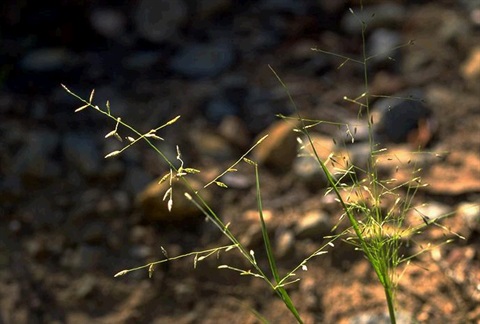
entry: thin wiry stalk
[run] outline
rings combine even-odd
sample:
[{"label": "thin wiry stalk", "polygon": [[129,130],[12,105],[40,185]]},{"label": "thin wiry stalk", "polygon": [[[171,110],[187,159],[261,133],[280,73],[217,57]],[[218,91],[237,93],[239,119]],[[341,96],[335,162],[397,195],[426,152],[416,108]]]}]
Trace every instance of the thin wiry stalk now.
[{"label": "thin wiry stalk", "polygon": [[290,311],[295,317],[299,323],[303,323],[303,322],[298,312],[284,286],[277,285],[281,279],[278,270],[269,237],[266,224],[263,215],[263,209],[261,195],[260,185],[260,181],[258,169],[258,166],[255,162],[254,166],[255,170],[256,188],[256,192],[258,208],[259,215],[261,226],[262,235],[266,250],[271,272],[275,281],[275,290]]}]

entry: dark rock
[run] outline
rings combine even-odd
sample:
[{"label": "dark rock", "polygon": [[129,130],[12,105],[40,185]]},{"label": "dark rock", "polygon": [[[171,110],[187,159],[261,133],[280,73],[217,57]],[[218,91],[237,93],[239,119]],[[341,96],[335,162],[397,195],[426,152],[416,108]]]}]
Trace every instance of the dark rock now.
[{"label": "dark rock", "polygon": [[[268,92],[261,88],[255,87],[251,87],[243,105],[242,112],[242,119],[244,119],[245,123],[252,134],[257,134],[265,130],[265,128],[278,120],[275,114],[291,115],[293,112],[291,108],[284,105],[285,101],[283,96],[281,102],[275,102],[276,97],[270,92]],[[283,88],[282,90],[284,95]]]},{"label": "dark rock", "polygon": [[231,0],[206,0],[202,1],[195,2],[195,15],[201,19],[209,19],[214,17],[217,15],[227,12],[232,7],[233,1]]},{"label": "dark rock", "polygon": [[27,136],[26,143],[17,153],[13,159],[12,164],[13,168],[12,172],[24,178],[47,179],[52,179],[58,177],[61,171],[60,166],[51,157],[58,145],[59,139],[57,134],[46,129],[35,131],[30,131]]},{"label": "dark rock", "polygon": [[183,0],[142,0],[139,3],[135,13],[135,26],[140,36],[154,43],[162,42],[171,39],[177,35],[180,27],[185,23],[188,18],[188,9]]},{"label": "dark rock", "polygon": [[104,223],[99,221],[92,221],[87,224],[81,229],[83,241],[90,244],[99,244],[106,240],[107,235],[108,233],[106,229],[106,227]]},{"label": "dark rock", "polygon": [[114,39],[119,39],[125,34],[126,30],[127,19],[122,12],[113,8],[95,8],[90,14],[90,22],[94,30],[99,34],[107,38]]},{"label": "dark rock", "polygon": [[228,116],[234,116],[239,114],[239,107],[235,104],[226,98],[222,96],[217,96],[208,101],[205,108],[205,114],[208,120],[218,124],[222,119]]},{"label": "dark rock", "polygon": [[64,254],[62,260],[62,265],[67,267],[73,270],[80,271],[91,271],[96,268],[100,266],[106,255],[108,255],[107,251],[101,246],[94,246],[86,244],[83,244],[73,250],[67,250]]},{"label": "dark rock", "polygon": [[313,191],[317,190],[321,188],[325,188],[328,184],[327,179],[325,174],[322,170],[318,162],[314,157],[308,156],[302,156],[295,159],[293,166],[293,171],[297,179],[304,183],[308,189]]},{"label": "dark rock", "polygon": [[383,143],[391,142],[396,143],[408,142],[412,144],[417,148],[418,146],[425,147],[431,140],[436,130],[436,122],[433,118],[433,113],[423,100],[423,93],[417,90],[412,90],[393,96],[395,97],[382,99],[375,103],[373,108],[374,114],[372,117],[374,121],[374,129],[376,137],[376,141]]},{"label": "dark rock", "polygon": [[235,52],[233,46],[224,40],[223,42],[209,43],[204,43],[188,44],[175,55],[170,63],[171,70],[186,77],[193,78],[205,78],[214,77],[228,69],[235,62]]},{"label": "dark rock", "polygon": [[326,234],[330,233],[332,225],[327,214],[325,212],[318,210],[313,210],[304,215],[301,220],[300,219],[295,228],[295,235],[297,239],[306,239],[308,238],[317,240],[322,239]]},{"label": "dark rock", "polygon": [[296,0],[265,0],[261,2],[260,7],[265,10],[287,13],[298,15],[303,15],[307,14],[309,9],[308,4],[307,6],[308,1]]},{"label": "dark rock", "polygon": [[66,134],[63,138],[63,142],[62,144],[65,161],[70,164],[83,175],[89,177],[98,176],[101,169],[101,153],[96,141],[91,135],[84,133],[75,133],[71,132]]},{"label": "dark rock", "polygon": [[161,57],[160,53],[157,51],[138,51],[126,57],[122,60],[122,64],[126,69],[137,72],[142,71],[147,71],[160,61]]},{"label": "dark rock", "polygon": [[142,191],[149,182],[152,181],[152,176],[146,172],[141,168],[135,166],[133,167],[129,167],[123,182],[122,188],[130,194],[135,195]]},{"label": "dark rock", "polygon": [[63,48],[46,48],[34,50],[28,53],[22,58],[20,62],[20,66],[23,70],[33,72],[53,72],[65,70],[72,66],[76,65],[78,62],[77,56],[73,53]]}]

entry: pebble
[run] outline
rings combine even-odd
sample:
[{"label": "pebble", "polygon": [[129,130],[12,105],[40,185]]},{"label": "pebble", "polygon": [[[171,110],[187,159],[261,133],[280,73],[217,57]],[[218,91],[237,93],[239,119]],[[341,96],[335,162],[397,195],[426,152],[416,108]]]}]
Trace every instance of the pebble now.
[{"label": "pebble", "polygon": [[457,213],[462,217],[467,224],[471,231],[474,230],[480,231],[480,204],[476,203],[478,204],[468,202],[464,202],[459,205],[457,209]]},{"label": "pebble", "polygon": [[[369,157],[370,151],[368,143],[362,143],[350,145],[346,148],[337,148],[331,138],[323,135],[311,133],[311,137],[316,151],[320,159],[325,165],[331,174],[335,179],[339,179],[343,177],[343,182],[348,182],[351,178],[345,175],[352,165],[364,170]],[[329,186],[326,176],[314,155],[310,144],[306,144],[304,149],[294,163],[293,170],[298,178],[307,185],[310,190],[315,190]],[[355,172],[354,169],[349,171]]]},{"label": "pebble", "polygon": [[219,41],[212,43],[188,43],[174,56],[170,62],[169,66],[172,71],[186,77],[194,79],[203,78],[209,78],[217,76],[231,67],[235,60],[235,51],[233,46],[227,41]]},{"label": "pebble", "polygon": [[476,82],[480,80],[480,47],[474,47],[470,52],[467,58],[461,66],[460,71],[461,74],[464,79],[471,82]]},{"label": "pebble", "polygon": [[255,182],[254,181],[253,179],[244,174],[239,173],[235,172],[230,172],[226,174],[220,179],[220,180],[224,183],[230,188],[235,189],[247,189],[253,186]]},{"label": "pebble", "polygon": [[114,39],[119,39],[125,34],[126,30],[127,20],[123,13],[118,10],[111,8],[95,8],[90,14],[90,22],[93,28],[101,35],[107,38]]},{"label": "pebble", "polygon": [[414,208],[410,213],[410,217],[413,219],[421,220],[424,216],[427,222],[435,221],[437,219],[443,217],[452,212],[452,207],[438,202],[432,201],[433,202],[423,204]]},{"label": "pebble", "polygon": [[[381,313],[381,314],[370,312],[362,313],[354,316],[349,319],[348,324],[387,324],[391,323],[390,316],[386,313]],[[396,315],[396,322],[399,324],[408,324],[414,322],[411,316],[406,313],[402,312],[398,312]]]},{"label": "pebble", "polygon": [[378,28],[373,31],[367,41],[367,55],[371,58],[368,65],[370,69],[377,68],[389,67],[394,71],[398,66],[398,61],[400,58],[400,48],[394,48],[401,44],[401,36],[399,32],[384,28]]},{"label": "pebble", "polygon": [[318,162],[314,157],[308,156],[304,156],[296,158],[293,165],[293,172],[295,173],[296,179],[298,179],[306,185],[308,189],[313,191],[317,190],[321,188],[325,188],[328,184],[327,179]]},{"label": "pebble", "polygon": [[89,296],[94,293],[94,292],[97,288],[98,279],[95,275],[91,274],[84,274],[83,276],[79,278],[79,280],[75,283],[76,289],[74,289],[76,298],[81,299],[87,298]]},{"label": "pebble", "polygon": [[[258,210],[248,210],[242,214],[242,221],[246,221],[246,229],[242,231],[242,235],[240,237],[240,241],[248,248],[255,248],[263,244],[263,238],[259,215]],[[267,228],[270,234],[272,231],[272,227],[269,225],[272,223],[273,213],[271,210],[267,210],[263,210],[263,215]]]},{"label": "pebble", "polygon": [[327,214],[320,210],[313,210],[306,213],[299,221],[295,227],[294,231],[296,239],[322,239],[326,234],[330,233],[332,225]]},{"label": "pebble", "polygon": [[227,140],[232,144],[241,149],[247,149],[250,143],[251,137],[246,125],[245,124],[242,119],[236,116],[231,115],[223,118],[218,128],[219,133]]},{"label": "pebble", "polygon": [[242,234],[240,237],[240,241],[242,245],[249,249],[253,249],[262,246],[263,240],[263,238],[261,228],[259,224],[253,224],[247,228]]},{"label": "pebble", "polygon": [[150,246],[144,245],[132,245],[129,249],[129,255],[134,258],[144,260],[149,257],[153,256],[153,250]]},{"label": "pebble", "polygon": [[65,134],[62,140],[62,147],[65,160],[83,175],[89,177],[98,176],[101,170],[101,152],[94,137],[92,135],[85,133],[80,133],[70,132]]},{"label": "pebble", "polygon": [[239,114],[239,107],[235,104],[226,98],[222,96],[216,96],[207,102],[205,109],[205,115],[209,121],[214,123],[218,123],[225,118],[229,116],[234,116]]},{"label": "pebble", "polygon": [[103,242],[106,238],[107,234],[107,229],[106,231],[105,223],[100,221],[91,221],[86,224],[81,229],[82,235],[81,233],[82,239],[83,241],[90,244],[99,244]]},{"label": "pebble", "polygon": [[62,71],[75,65],[78,64],[78,59],[76,55],[68,50],[64,48],[45,48],[33,50],[27,53],[20,61],[20,66],[23,70],[33,72],[55,72]]},{"label": "pebble", "polygon": [[188,8],[183,0],[141,0],[137,6],[134,18],[135,27],[140,36],[153,43],[160,43],[171,39],[179,34],[179,28],[185,24],[188,18]]},{"label": "pebble", "polygon": [[[55,212],[55,204],[34,199],[36,193],[23,186],[20,179],[25,176],[58,181],[72,202],[61,207],[77,220],[70,229],[58,227],[68,244],[55,243],[51,248],[52,236],[40,240],[35,236],[23,241],[26,253],[38,260],[43,259],[56,263],[48,258],[57,253],[63,255],[62,263],[75,272],[84,270],[102,272],[101,264],[110,253],[100,243],[113,235],[108,224],[91,216],[121,213],[117,220],[126,228],[132,222],[120,219],[131,209],[131,197],[144,189],[153,177],[138,166],[145,160],[143,155],[128,162],[128,152],[125,158],[104,161],[99,139],[94,139],[91,134],[67,132],[68,139],[63,139],[55,132],[48,129],[26,129],[23,121],[16,127],[6,127],[0,146],[2,167],[6,166],[8,175],[0,177],[0,199],[3,204],[7,194],[28,199],[24,202],[29,208],[30,217],[40,217],[33,222],[13,220],[7,223],[15,234],[22,235],[39,226],[55,227],[62,224],[63,212]],[[309,14],[309,1],[260,1],[260,15],[266,10],[275,12],[274,16],[252,27],[247,24],[251,21],[250,13],[243,18],[244,26],[235,19],[235,33],[223,30],[216,20],[237,7],[237,3],[230,0],[206,0],[194,4],[184,0],[141,0],[134,3],[133,23],[120,10],[91,7],[90,24],[103,37],[116,40],[125,37],[131,22],[139,37],[156,44],[172,43],[176,46],[182,43],[188,44],[173,56],[170,67],[172,71],[189,78],[210,78],[234,68],[237,51],[256,62],[258,51],[270,51],[272,46],[280,44],[290,25],[288,17],[299,14]],[[250,146],[250,134],[256,134],[272,120],[276,107],[268,95],[250,104],[245,98],[254,86],[250,74],[244,85],[226,89],[209,101],[208,119],[220,123],[217,134],[197,140],[209,143],[213,157],[221,159],[231,158],[230,145],[242,148]],[[80,59],[76,52],[57,47],[33,49],[27,43],[38,41],[34,39],[22,43],[24,56],[19,59],[19,68],[28,76],[32,72],[42,76],[44,72],[61,72],[89,59]],[[324,185],[321,172],[315,159],[295,158],[297,151],[296,134],[289,129],[288,140],[277,134],[274,128],[275,139],[264,159],[265,165],[279,165],[292,159],[297,176],[305,176],[305,181],[314,180],[314,187]],[[366,5],[366,22],[370,21],[370,13],[376,13],[368,28],[373,26],[368,43],[370,54],[379,53],[392,47],[396,34],[394,26],[405,19],[404,3],[395,8],[399,14],[391,15],[383,5]],[[331,226],[327,216],[320,211],[313,211],[306,214],[292,230],[278,231],[275,240],[276,251],[281,258],[289,258],[294,252],[295,239],[303,237],[315,239],[329,233]],[[130,230],[135,238],[130,250],[117,234],[117,252],[143,259],[156,253],[153,248],[156,238],[155,227],[147,224],[144,230]],[[118,66],[134,72],[152,71],[170,55],[151,48],[149,43],[146,50],[134,50]],[[162,199],[166,189],[155,182],[154,186],[159,187],[151,196],[142,196],[150,220],[170,220],[178,215],[184,216],[190,212],[175,196],[173,213],[163,213],[162,209],[166,204]],[[220,35],[218,42],[193,44],[181,34],[189,19],[197,20],[188,12],[191,8],[200,19],[213,20],[204,24],[217,30],[205,32],[207,36]],[[292,60],[302,68],[294,71],[319,73],[329,65],[324,57],[301,51],[309,48],[310,44],[301,44],[298,55]],[[70,172],[80,171],[79,179],[86,175],[100,176],[101,183],[111,183],[123,180],[122,188],[106,196],[102,189],[92,189],[82,194],[84,183],[73,181]],[[97,292],[96,276],[83,275],[70,288],[66,282],[60,282],[61,288],[75,291],[77,298],[88,298]],[[102,106],[107,98],[112,101],[112,109],[117,114],[136,110],[127,109],[121,94],[107,87],[97,89],[96,100]],[[468,82],[477,82],[479,78],[478,48],[473,48],[460,69],[462,77]],[[97,64],[87,70],[88,82],[102,81],[110,73],[116,78],[120,71],[103,66],[104,55],[95,53]],[[457,210],[474,229],[479,229],[479,205],[464,203]],[[230,173],[221,179],[231,187],[248,190],[254,184],[251,179],[238,173]],[[244,234],[249,245],[262,245],[257,212]],[[48,100],[36,99],[31,112],[24,114],[36,119],[47,119],[49,115]],[[5,115],[19,115],[17,98],[2,99],[0,110]],[[195,286],[178,288],[176,299],[195,302]],[[358,128],[354,144],[348,147],[350,156],[354,155],[360,141],[365,140],[364,129]],[[447,40],[455,40],[464,34],[461,27],[445,31]],[[429,215],[440,215],[450,209],[441,205],[433,209],[419,209]],[[352,319],[352,323],[381,322],[385,317],[368,314],[367,321]],[[318,152],[326,159],[331,152],[339,151],[339,147],[328,146]],[[361,26],[356,19],[351,19],[352,26],[344,29],[357,34]],[[450,189],[467,183],[458,179],[446,184]],[[64,161],[56,156],[59,146],[63,149]],[[307,298],[306,308],[318,306],[317,300],[309,303]],[[70,42],[68,33],[61,33],[62,41]],[[184,189],[175,187],[173,193],[182,195]],[[474,192],[476,187],[469,187],[460,193]],[[292,162],[279,167],[289,171]],[[287,149],[285,157],[274,151]],[[250,0],[244,7],[258,7]],[[246,35],[235,35],[246,27]],[[460,159],[476,162],[467,156],[461,156]],[[203,217],[196,208],[191,214]],[[73,76],[81,83],[85,76]],[[144,277],[146,273],[138,272],[132,275]],[[246,115],[245,122],[236,116]],[[442,194],[459,194],[442,190]],[[382,63],[388,57],[378,56]],[[397,117],[387,117],[398,123]],[[416,70],[422,71],[423,66],[416,66]],[[331,138],[325,138],[328,143],[332,145]],[[62,177],[63,170],[70,173]],[[212,82],[214,89],[220,85]],[[58,85],[59,81],[49,77]],[[79,236],[78,240],[71,240],[75,236]],[[6,49],[9,56],[12,49]],[[85,322],[91,319],[85,315]],[[7,68],[7,78],[11,75]],[[397,5],[389,3],[390,8]],[[313,163],[301,165],[306,161]],[[65,121],[59,118],[54,121]]]},{"label": "pebble", "polygon": [[207,159],[212,160],[216,163],[224,161],[230,161],[238,157],[236,156],[235,152],[230,144],[221,136],[215,133],[208,130],[199,130],[193,129],[189,135],[191,141],[196,150],[202,157]]},{"label": "pebble", "polygon": [[31,238],[31,239],[25,242],[24,243],[24,247],[27,252],[29,256],[37,260],[44,259],[49,255],[48,250],[46,246],[45,240],[44,240],[37,238]]},{"label": "pebble", "polygon": [[84,224],[85,220],[90,218],[92,215],[96,215],[97,211],[97,207],[98,203],[102,196],[102,191],[97,188],[90,188],[86,189],[76,196],[74,200],[74,204],[71,209],[68,216],[68,221],[72,226],[71,230],[72,238],[77,236],[79,234],[77,227],[80,224]]},{"label": "pebble", "polygon": [[132,54],[126,57],[122,61],[122,66],[126,69],[137,73],[141,71],[147,72],[155,66],[159,61],[160,63],[161,55],[158,51],[137,51]]},{"label": "pebble", "polygon": [[98,246],[94,246],[86,244],[83,244],[73,250],[67,250],[64,254],[61,262],[63,266],[65,266],[76,271],[84,271],[86,270],[91,271],[99,266],[101,262],[108,254],[103,247]]},{"label": "pebble", "polygon": [[26,134],[24,134],[26,141],[25,145],[20,149],[14,157],[12,163],[13,169],[13,173],[22,177],[23,178],[50,179],[59,178],[61,171],[60,165],[51,157],[59,144],[59,139],[57,134],[47,129],[41,129],[43,130],[31,131]]},{"label": "pebble", "polygon": [[117,190],[112,193],[111,192],[111,197],[115,206],[115,210],[119,211],[120,212],[126,212],[132,208],[131,198],[130,197],[127,192],[121,190]]},{"label": "pebble", "polygon": [[292,231],[287,230],[279,234],[276,238],[276,255],[278,258],[282,258],[287,259],[292,257],[295,251],[295,236]]},{"label": "pebble", "polygon": [[13,203],[17,201],[21,196],[24,190],[21,180],[17,175],[12,174],[8,174],[0,179],[0,203]]}]

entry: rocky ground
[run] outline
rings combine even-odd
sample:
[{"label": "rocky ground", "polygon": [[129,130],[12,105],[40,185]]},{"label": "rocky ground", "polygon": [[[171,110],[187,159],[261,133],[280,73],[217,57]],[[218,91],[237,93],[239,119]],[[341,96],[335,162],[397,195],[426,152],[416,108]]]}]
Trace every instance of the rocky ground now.
[{"label": "rocky ground", "polygon": [[[106,136],[116,124],[90,109],[74,114],[81,103],[62,88],[60,82],[86,99],[95,87],[94,103],[103,108],[108,99],[113,113],[144,133],[181,114],[178,122],[159,131],[158,148],[178,166],[177,145],[185,166],[202,170],[198,175],[188,175],[194,186],[202,187],[231,165],[265,132],[271,135],[247,157],[259,161],[264,211],[281,272],[286,273],[326,242],[322,239],[339,221],[341,210],[327,190],[325,180],[308,158],[302,157],[294,128],[295,120],[281,121],[276,114],[291,116],[295,111],[269,65],[282,77],[303,116],[344,125],[319,124],[309,130],[323,159],[334,153],[333,173],[348,161],[360,166],[365,162],[365,122],[357,120],[359,106],[344,98],[358,98],[364,91],[361,57],[361,20],[366,21],[366,47],[369,57],[369,80],[376,139],[389,149],[378,161],[379,175],[402,182],[412,178],[413,165],[419,168],[423,185],[414,198],[404,226],[413,226],[439,218],[419,235],[406,236],[402,251],[406,256],[425,251],[398,269],[402,275],[397,293],[399,322],[452,323],[480,322],[480,104],[480,7],[477,1],[364,1],[363,12],[358,1],[242,1],[214,0],[195,2],[175,0],[142,0],[112,6],[103,1],[39,3],[2,2],[0,77],[0,323],[257,323],[253,309],[273,323],[291,323],[295,320],[262,280],[217,268],[221,263],[248,270],[249,266],[236,251],[218,253],[194,265],[194,256],[158,265],[150,280],[145,269],[114,278],[116,272],[168,257],[229,244],[225,237],[183,198],[180,181],[174,185],[174,206],[169,214],[162,199],[169,182],[159,186],[156,179],[168,172],[168,166],[147,145],[139,143],[113,159],[102,157],[126,145]],[[383,291],[369,265],[353,247],[338,240],[328,253],[313,259],[297,275],[301,280],[288,288],[293,300],[306,323],[387,323]],[[256,211],[255,180],[252,167],[240,162],[236,171],[219,179],[229,186],[228,190],[212,185],[200,192],[246,247],[253,250],[260,265],[267,268]],[[120,126],[121,137],[133,135]],[[314,48],[339,54],[326,56]],[[410,192],[398,189],[402,198]],[[411,153],[421,147],[423,153]]]}]

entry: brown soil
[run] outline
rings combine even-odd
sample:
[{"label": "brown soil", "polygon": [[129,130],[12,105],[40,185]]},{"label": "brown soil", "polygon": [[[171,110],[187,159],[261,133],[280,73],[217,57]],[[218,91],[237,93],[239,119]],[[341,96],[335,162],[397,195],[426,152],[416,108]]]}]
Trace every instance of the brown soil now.
[{"label": "brown soil", "polygon": [[[250,268],[237,251],[221,252],[199,262],[194,270],[193,257],[170,262],[157,266],[150,280],[146,269],[115,278],[115,272],[164,258],[160,245],[166,249],[170,257],[223,245],[229,243],[211,223],[201,221],[169,224],[145,220],[135,211],[120,219],[108,218],[108,229],[100,242],[85,250],[85,255],[75,267],[65,265],[65,253],[52,252],[52,246],[59,246],[68,251],[76,247],[63,245],[65,230],[23,232],[16,236],[0,232],[5,238],[0,255],[0,323],[260,323],[255,311],[272,323],[294,323],[295,319],[263,280],[216,267],[223,264],[244,269]],[[372,92],[392,94],[405,86],[424,87],[439,125],[432,149],[452,152],[446,157],[424,170],[423,179],[430,186],[419,191],[414,203],[445,204],[452,207],[452,215],[440,221],[442,228],[431,225],[421,234],[403,243],[406,255],[416,254],[421,249],[425,251],[397,269],[401,275],[396,296],[400,322],[443,323],[480,323],[480,227],[478,216],[472,225],[460,211],[459,204],[469,202],[476,204],[480,203],[480,113],[478,93],[480,78],[461,77],[461,66],[480,39],[478,30],[468,34],[468,39],[455,39],[459,44],[451,45],[437,30],[449,16],[465,18],[466,14],[436,5],[422,5],[412,11],[404,32],[405,39],[415,39],[416,46],[404,49],[405,53],[416,50],[426,63],[399,76],[387,75],[388,87],[385,83],[385,73],[372,76]],[[362,323],[362,315],[373,323],[382,322],[379,316],[386,313],[385,296],[372,268],[360,253],[350,245],[338,240],[328,253],[310,260],[307,271],[297,270],[299,281],[288,286],[288,290],[305,323]],[[283,231],[291,230],[307,211],[317,208],[327,209],[334,225],[340,214],[339,207],[324,196],[324,191],[310,192],[288,172],[279,174],[262,167],[261,176],[264,207],[270,214],[268,224],[272,229],[271,236],[276,248]],[[291,88],[297,103],[306,117],[327,119],[356,116],[356,108],[341,100],[346,95],[353,97],[361,93],[361,79],[355,69],[348,66],[333,73],[328,87],[316,77],[298,75],[294,69],[277,71]],[[239,236],[247,241],[262,268],[269,269],[261,241],[257,238],[259,225],[247,211],[256,209],[255,188],[250,185],[243,189],[231,189],[215,192],[214,208]],[[283,58],[292,44],[288,43],[276,52],[264,56],[245,68],[252,80],[264,86],[282,91],[267,65],[283,66]],[[277,261],[283,275],[323,244],[323,240],[310,238],[296,241],[292,249]],[[148,258],[127,258],[136,241],[130,237],[134,227],[143,233],[136,240],[153,249]],[[203,158],[201,154],[193,153],[204,173],[226,167],[226,163],[212,166],[210,157]],[[252,183],[254,177],[247,165],[238,170]],[[192,99],[183,97],[183,91],[177,90],[178,101],[186,107]],[[330,43],[338,44],[347,41],[347,37],[331,35]],[[173,125],[170,133],[185,144],[189,137],[177,134]],[[64,226],[74,227],[86,221],[79,219]],[[188,108],[181,108],[182,114],[189,115]],[[282,101],[288,104],[286,96],[280,95]],[[177,81],[172,81],[171,87],[179,86]],[[185,82],[181,89],[188,89],[189,84]],[[317,108],[327,102],[324,109]]]}]

